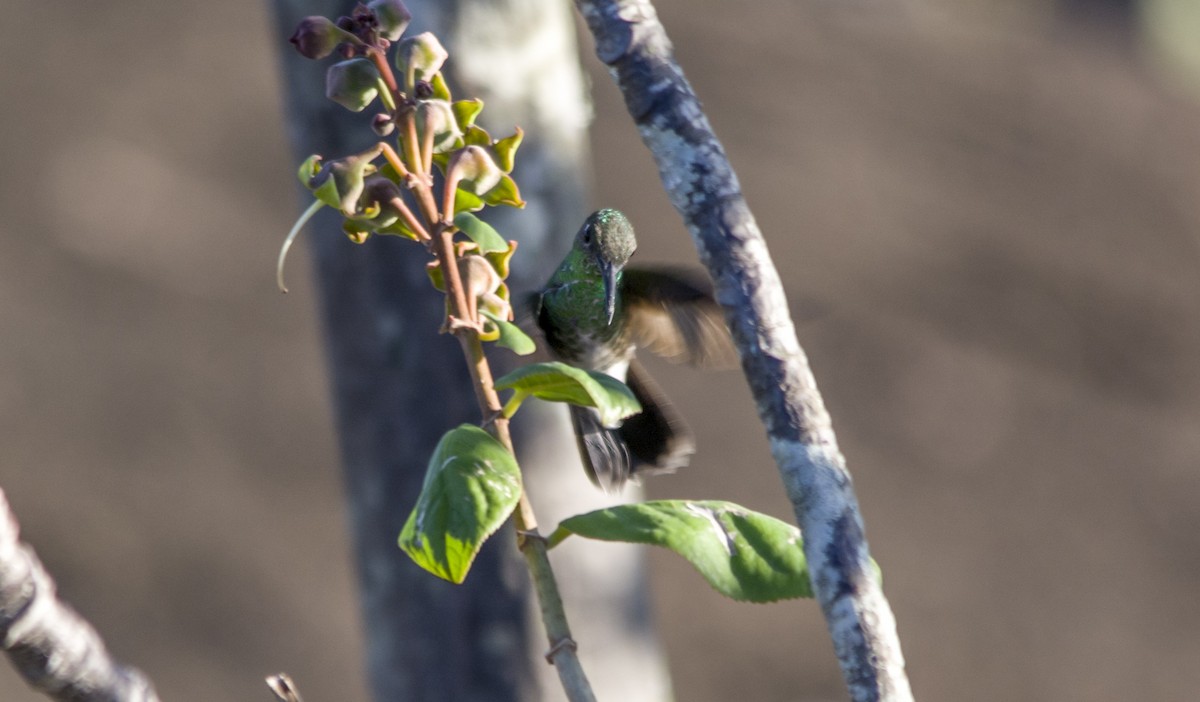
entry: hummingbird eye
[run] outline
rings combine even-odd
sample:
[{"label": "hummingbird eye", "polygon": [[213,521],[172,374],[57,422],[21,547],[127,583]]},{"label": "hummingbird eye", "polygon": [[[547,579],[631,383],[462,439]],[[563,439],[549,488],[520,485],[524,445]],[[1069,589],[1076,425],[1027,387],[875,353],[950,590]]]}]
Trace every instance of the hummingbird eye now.
[{"label": "hummingbird eye", "polygon": [[581,240],[583,244],[588,245],[592,243],[593,236],[592,233],[592,229],[589,227],[584,229]]}]

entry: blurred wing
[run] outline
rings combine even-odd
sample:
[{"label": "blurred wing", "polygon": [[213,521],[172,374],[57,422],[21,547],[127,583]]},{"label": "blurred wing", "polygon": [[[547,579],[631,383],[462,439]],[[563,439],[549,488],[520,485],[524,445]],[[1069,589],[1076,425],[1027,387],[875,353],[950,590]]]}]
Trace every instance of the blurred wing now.
[{"label": "blurred wing", "polygon": [[634,460],[631,471],[633,477],[670,473],[687,466],[695,450],[695,441],[690,429],[677,409],[637,361],[633,360],[629,367],[626,383],[643,408],[642,412],[626,419],[618,431]]},{"label": "blurred wing", "polygon": [[634,473],[634,458],[630,453],[629,447],[622,439],[617,429],[605,427],[601,424],[599,414],[593,409],[569,404],[570,414],[583,466],[591,481],[606,492],[611,493],[619,491]]},{"label": "blurred wing", "polygon": [[629,326],[637,345],[672,361],[715,368],[729,368],[737,364],[737,354],[724,322],[722,310],[713,297],[712,285],[706,275],[699,271],[679,268],[627,268],[622,276],[622,293]]},{"label": "blurred wing", "polygon": [[610,493],[617,492],[631,479],[636,480],[649,475],[672,473],[688,464],[695,451],[695,441],[689,428],[678,411],[638,363],[634,360],[629,366],[628,385],[643,407],[643,412],[626,419],[618,428],[602,426],[598,413],[594,409],[572,405],[569,408],[583,466],[593,483]]}]

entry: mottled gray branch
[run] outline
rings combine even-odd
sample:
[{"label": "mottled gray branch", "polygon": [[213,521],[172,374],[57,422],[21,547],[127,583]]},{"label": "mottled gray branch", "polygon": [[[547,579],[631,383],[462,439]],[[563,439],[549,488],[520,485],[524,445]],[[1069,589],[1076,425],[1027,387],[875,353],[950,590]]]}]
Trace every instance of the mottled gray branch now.
[{"label": "mottled gray branch", "polygon": [[31,547],[19,541],[19,527],[4,494],[0,490],[0,641],[11,663],[33,688],[57,700],[68,702],[157,702],[158,698],[150,681],[138,670],[122,665],[112,658],[97,632],[75,611],[57,598],[54,583]]},{"label": "mottled gray branch", "polygon": [[663,184],[675,208],[683,217],[703,262],[712,276],[776,460],[805,539],[805,551],[813,581],[853,701],[912,699],[892,612],[873,573],[857,501],[825,407],[795,333],[780,279],[733,171],[693,91],[672,56],[672,48],[650,0],[576,0],[596,41],[598,57],[610,68],[644,140],[656,159]]}]

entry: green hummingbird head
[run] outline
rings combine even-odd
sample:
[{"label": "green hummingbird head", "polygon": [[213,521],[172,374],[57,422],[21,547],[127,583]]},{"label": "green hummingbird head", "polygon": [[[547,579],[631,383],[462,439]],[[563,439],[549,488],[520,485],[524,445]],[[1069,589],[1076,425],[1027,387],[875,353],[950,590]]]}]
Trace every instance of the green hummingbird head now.
[{"label": "green hummingbird head", "polygon": [[598,269],[604,284],[605,308],[608,324],[612,322],[616,305],[618,276],[636,249],[636,239],[632,225],[620,211],[613,209],[600,209],[587,218],[576,236],[575,245]]},{"label": "green hummingbird head", "polygon": [[622,212],[614,209],[600,209],[587,218],[576,236],[576,245],[592,256],[595,260],[606,262],[618,270],[625,265],[636,249],[636,239],[632,225]]}]

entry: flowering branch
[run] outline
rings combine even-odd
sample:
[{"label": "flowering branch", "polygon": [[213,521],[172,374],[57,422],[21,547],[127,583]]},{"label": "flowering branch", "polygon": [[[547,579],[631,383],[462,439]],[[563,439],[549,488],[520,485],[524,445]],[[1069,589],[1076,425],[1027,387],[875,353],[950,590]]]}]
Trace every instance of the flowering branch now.
[{"label": "flowering branch", "polygon": [[[373,0],[334,22],[318,16],[304,19],[290,40],[305,57],[322,58],[337,51],[346,59],[327,71],[326,96],[357,112],[379,98],[385,110],[372,123],[381,137],[397,131],[396,147],[384,140],[364,152],[325,163],[314,155],[301,168],[301,179],[319,202],[339,209],[346,219],[343,229],[358,244],[373,234],[404,236],[425,243],[435,260],[428,269],[433,284],[445,293],[446,315],[443,330],[456,336],[466,359],[488,440],[479,439],[480,432],[461,428],[446,434],[426,482],[437,482],[443,468],[470,465],[482,453],[504,469],[477,479],[474,494],[490,491],[488,499],[478,501],[465,526],[479,541],[427,532],[420,503],[401,536],[401,545],[419,564],[446,579],[461,583],[479,545],[510,513],[539,601],[550,647],[545,659],[554,665],[571,702],[590,702],[595,699],[580,664],[536,517],[521,485],[508,426],[483,347],[483,340],[497,341],[525,354],[533,342],[509,322],[511,311],[505,280],[514,246],[469,213],[489,205],[524,206],[509,174],[522,132],[497,142],[473,122],[483,104],[479,101],[452,102],[440,70],[448,54],[430,32],[400,40],[411,16],[400,0]],[[402,82],[393,71],[386,52],[397,41],[396,62]],[[435,167],[442,171],[440,204],[434,195]],[[405,205],[404,190],[417,201],[416,213]],[[465,232],[474,241],[454,241],[463,227],[476,230]],[[432,498],[432,511],[445,504],[441,496]],[[495,445],[504,455],[490,453]]]}]

